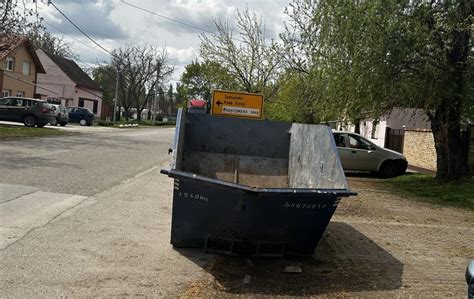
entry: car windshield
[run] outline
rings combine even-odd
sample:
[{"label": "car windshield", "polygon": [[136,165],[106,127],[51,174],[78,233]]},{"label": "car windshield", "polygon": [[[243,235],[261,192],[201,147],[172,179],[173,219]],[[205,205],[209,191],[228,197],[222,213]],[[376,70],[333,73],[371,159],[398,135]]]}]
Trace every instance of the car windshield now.
[{"label": "car windshield", "polygon": [[83,110],[82,108],[83,112],[90,113],[88,114],[92,114],[94,113],[87,108],[83,108]]}]

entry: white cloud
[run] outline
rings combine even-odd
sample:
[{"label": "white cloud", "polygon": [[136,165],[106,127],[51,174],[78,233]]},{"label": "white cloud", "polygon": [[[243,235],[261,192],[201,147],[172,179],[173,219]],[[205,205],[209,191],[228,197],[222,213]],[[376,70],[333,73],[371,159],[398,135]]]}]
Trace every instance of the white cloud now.
[{"label": "white cloud", "polygon": [[[57,0],[53,2],[81,28],[107,49],[112,50],[126,44],[148,43],[167,48],[171,65],[175,65],[175,72],[172,78],[179,78],[186,65],[198,58],[200,41],[199,37],[200,31],[165,19],[129,6],[117,0]],[[255,0],[247,2],[232,0],[139,0],[124,0],[135,5],[173,19],[190,24],[197,27],[214,31],[214,19],[228,21],[231,26],[235,26],[235,13],[239,10],[249,9],[257,14],[265,25],[266,39],[278,39],[278,34],[283,30],[286,17],[283,12],[290,0]],[[66,33],[66,35],[53,28],[47,28],[53,33],[63,37],[73,45],[75,50],[82,60],[88,63],[102,62],[108,59],[108,55],[104,53],[84,37],[74,28],[50,5],[41,5],[40,13],[45,20]]]},{"label": "white cloud", "polygon": [[[114,23],[110,18],[110,14],[115,8],[115,4],[110,0],[106,0],[94,1],[90,0],[86,1],[80,1],[68,0],[54,4],[80,28],[92,37],[100,39],[125,39],[128,37],[125,32],[118,23]],[[48,22],[53,24],[53,26],[60,28],[62,32],[58,32],[54,27],[48,29],[54,33],[60,33],[64,32],[71,35],[76,36],[83,35],[58,12],[49,7],[45,19]]]},{"label": "white cloud", "polygon": [[177,64],[188,64],[191,60],[195,60],[196,59],[198,55],[198,51],[193,47],[187,48],[183,48],[179,49],[174,47],[167,47],[166,50],[169,56],[169,58],[171,62],[175,62]]}]

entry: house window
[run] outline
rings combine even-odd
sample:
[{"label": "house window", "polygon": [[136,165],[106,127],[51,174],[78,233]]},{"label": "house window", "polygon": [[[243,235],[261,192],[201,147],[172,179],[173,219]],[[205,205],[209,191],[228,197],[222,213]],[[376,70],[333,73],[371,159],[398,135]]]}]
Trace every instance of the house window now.
[{"label": "house window", "polygon": [[19,97],[25,97],[25,92],[23,91],[17,91],[16,96]]},{"label": "house window", "polygon": [[23,64],[23,75],[28,76],[30,75],[30,62],[26,61],[24,61]]},{"label": "house window", "polygon": [[5,70],[10,71],[14,71],[14,68],[15,62],[14,58],[11,57],[7,57],[5,61]]},{"label": "house window", "polygon": [[7,89],[4,89],[2,92],[2,97],[9,97],[11,94],[11,90]]}]

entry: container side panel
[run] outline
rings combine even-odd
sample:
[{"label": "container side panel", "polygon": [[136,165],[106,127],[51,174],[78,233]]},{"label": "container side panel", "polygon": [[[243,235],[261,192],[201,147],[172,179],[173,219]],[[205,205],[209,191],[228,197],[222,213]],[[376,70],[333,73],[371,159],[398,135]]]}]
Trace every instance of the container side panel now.
[{"label": "container side panel", "polygon": [[292,124],[284,122],[253,120],[223,117],[201,114],[187,114],[185,147],[186,151],[203,152],[209,152],[227,154],[287,159],[289,150],[289,130]]},{"label": "container side panel", "polygon": [[253,187],[270,188],[288,188],[288,159],[283,159],[249,156],[240,156],[236,155],[202,152],[190,152],[186,151],[184,155],[183,170],[191,173],[200,175],[233,183],[237,183]]},{"label": "container side panel", "polygon": [[239,162],[237,173],[238,175],[238,183],[249,186],[260,188],[288,188],[288,159],[283,159],[247,156],[240,156],[238,160]]},{"label": "container side panel", "polygon": [[222,180],[228,182],[234,182],[235,156],[226,154],[215,153],[199,152],[193,152],[187,151],[184,153],[183,170],[195,174],[197,174],[211,178],[216,179]]},{"label": "container side panel", "polygon": [[347,184],[330,128],[328,126],[320,125],[293,124],[291,130],[291,136],[289,156],[289,184],[290,188],[313,188],[336,189],[347,189]]},{"label": "container side panel", "polygon": [[182,170],[182,164],[184,147],[185,124],[185,120],[183,110],[182,108],[179,108],[176,120],[175,134],[172,147],[172,159],[171,168],[173,169]]},{"label": "container side panel", "polygon": [[316,196],[311,194],[286,194],[268,193],[264,195],[256,192],[249,192],[190,179],[179,179],[174,191],[171,242],[175,247],[204,247],[206,241],[209,237],[215,241],[220,240],[237,244],[243,242],[256,245],[264,243],[278,243],[284,245],[285,254],[308,255],[312,254],[337,206],[339,200],[336,195],[329,193]]}]

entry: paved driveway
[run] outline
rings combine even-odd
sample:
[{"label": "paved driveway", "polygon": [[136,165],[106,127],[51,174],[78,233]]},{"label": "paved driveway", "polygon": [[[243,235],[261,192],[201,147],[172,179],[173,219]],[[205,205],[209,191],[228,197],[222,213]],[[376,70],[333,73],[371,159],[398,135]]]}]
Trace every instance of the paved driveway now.
[{"label": "paved driveway", "polygon": [[[471,211],[438,206],[409,199],[380,188],[375,184],[376,179],[366,178],[349,178],[350,187],[360,193],[356,198],[343,199],[312,259],[295,258],[274,260],[250,260],[222,257],[218,257],[207,269],[209,276],[205,279],[195,281],[189,285],[185,294],[189,296],[213,297],[234,296],[308,296],[328,298],[340,297],[399,298],[431,298],[464,297],[466,293],[464,275],[468,260],[474,258],[474,216]],[[302,270],[302,274],[286,274],[282,272],[286,265],[299,265]]]}]

